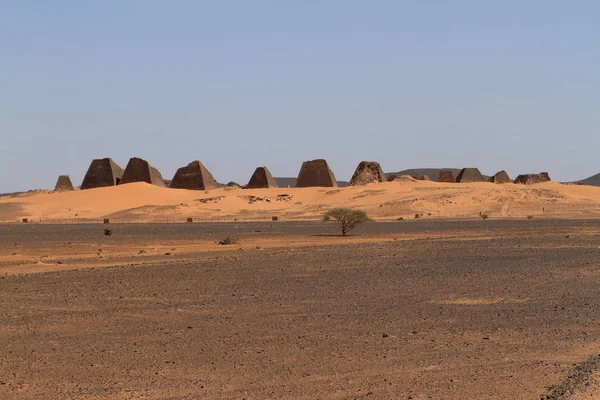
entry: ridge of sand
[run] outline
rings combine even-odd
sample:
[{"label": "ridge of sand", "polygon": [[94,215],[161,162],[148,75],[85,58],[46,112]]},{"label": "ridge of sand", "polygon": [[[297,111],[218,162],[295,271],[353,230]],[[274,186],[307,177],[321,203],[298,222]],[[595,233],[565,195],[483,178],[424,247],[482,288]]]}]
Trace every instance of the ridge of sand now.
[{"label": "ridge of sand", "polygon": [[196,220],[249,220],[270,219],[273,215],[282,219],[316,219],[327,209],[338,206],[362,209],[375,219],[414,218],[416,213],[423,217],[459,218],[476,217],[483,213],[493,217],[520,217],[528,215],[545,215],[556,217],[584,216],[589,217],[600,216],[600,187],[561,184],[550,182],[527,186],[510,184],[500,185],[486,182],[461,184],[416,181],[375,183],[366,186],[338,188],[279,188],[257,189],[223,188],[204,191],[163,188],[143,183],[70,192],[33,194],[29,196],[9,196],[0,198],[0,221],[13,222],[22,218],[33,220],[83,220],[110,218],[126,222],[141,221],[153,221],[170,218],[181,222],[190,217]]}]

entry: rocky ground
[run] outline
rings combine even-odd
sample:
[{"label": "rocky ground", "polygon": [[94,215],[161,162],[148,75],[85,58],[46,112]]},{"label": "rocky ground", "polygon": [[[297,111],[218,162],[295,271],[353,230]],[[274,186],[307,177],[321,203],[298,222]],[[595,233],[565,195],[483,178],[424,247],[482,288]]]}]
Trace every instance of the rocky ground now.
[{"label": "rocky ground", "polygon": [[[316,236],[334,232],[317,223],[192,224],[186,225],[115,225],[109,239],[102,236],[103,225],[0,225],[0,273],[7,268],[0,280],[0,398],[7,399],[198,399],[537,399],[547,395],[559,398],[561,390],[582,394],[577,382],[593,386],[594,356],[600,352],[600,228],[597,221],[418,221],[364,225],[354,238]],[[60,256],[50,254],[55,272],[14,274],[20,261],[10,261],[9,254],[53,250],[57,255],[70,246],[115,246],[134,248],[164,242],[176,249],[178,241],[202,240],[212,243],[233,232],[241,243],[225,249],[151,256],[114,256],[114,266],[63,271]],[[280,240],[278,247],[254,248],[257,235]],[[293,241],[306,235],[325,245],[294,246]],[[582,369],[586,378],[577,379]]]}]

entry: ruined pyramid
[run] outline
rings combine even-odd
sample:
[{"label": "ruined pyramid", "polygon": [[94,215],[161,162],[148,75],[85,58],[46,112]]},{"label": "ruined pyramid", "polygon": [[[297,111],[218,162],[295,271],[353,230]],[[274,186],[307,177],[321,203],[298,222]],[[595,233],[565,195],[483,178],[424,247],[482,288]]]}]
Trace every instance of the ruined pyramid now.
[{"label": "ruined pyramid", "polygon": [[258,188],[279,188],[275,180],[271,174],[267,167],[257,167],[245,188],[251,189]]},{"label": "ruined pyramid", "polygon": [[219,186],[212,175],[204,165],[200,161],[196,160],[188,164],[187,166],[179,168],[176,172],[172,180],[170,187],[179,189],[202,190],[214,189]]},{"label": "ruined pyramid", "polygon": [[147,161],[140,158],[135,157],[130,159],[123,173],[120,183],[121,185],[135,182],[144,182],[161,187],[165,187],[165,184],[161,174],[158,170],[150,165]]},{"label": "ruined pyramid", "polygon": [[352,186],[364,185],[375,182],[386,182],[386,177],[379,163],[372,161],[361,161],[357,167],[350,181],[349,185]]},{"label": "ruined pyramid", "polygon": [[508,174],[505,170],[502,170],[497,173],[491,177],[489,178],[489,182],[494,183],[501,184],[508,183],[512,183],[512,182]]},{"label": "ruined pyramid", "polygon": [[104,158],[102,159],[94,159],[91,163],[84,178],[81,186],[81,190],[118,185],[120,183],[123,173],[122,168],[109,158]]},{"label": "ruined pyramid", "polygon": [[459,174],[456,178],[456,182],[459,183],[482,182],[485,182],[485,179],[481,173],[477,168],[463,168]]},{"label": "ruined pyramid", "polygon": [[300,188],[303,187],[336,187],[338,186],[334,175],[327,163],[325,159],[318,159],[316,160],[302,162],[303,163],[296,181],[296,187]]},{"label": "ruined pyramid", "polygon": [[452,172],[453,171],[443,170],[439,172],[438,178],[438,182],[449,183],[456,183],[456,180]]},{"label": "ruined pyramid", "polygon": [[67,175],[60,175],[56,183],[54,191],[70,191],[74,190],[74,188],[71,181],[69,176]]}]

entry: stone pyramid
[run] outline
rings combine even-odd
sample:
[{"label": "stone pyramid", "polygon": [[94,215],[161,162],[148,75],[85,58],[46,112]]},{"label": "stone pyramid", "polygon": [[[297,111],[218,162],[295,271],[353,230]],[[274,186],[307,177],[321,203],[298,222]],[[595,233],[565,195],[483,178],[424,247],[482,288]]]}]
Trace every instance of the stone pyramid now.
[{"label": "stone pyramid", "polygon": [[102,159],[94,159],[91,163],[83,180],[81,187],[82,190],[101,187],[114,186],[119,184],[123,175],[123,169],[110,158],[104,158]]},{"label": "stone pyramid", "polygon": [[443,170],[439,172],[438,177],[438,182],[449,183],[456,183],[456,180],[452,172],[453,171]]},{"label": "stone pyramid", "polygon": [[349,185],[352,186],[364,185],[375,182],[386,182],[386,177],[379,163],[371,161],[361,161],[357,167],[350,181]]},{"label": "stone pyramid", "polygon": [[273,177],[267,167],[257,167],[245,188],[251,189],[256,188],[278,188],[278,185]]},{"label": "stone pyramid", "polygon": [[74,190],[74,188],[71,181],[69,176],[67,175],[60,175],[56,183],[54,191],[70,191]]},{"label": "stone pyramid", "polygon": [[140,182],[144,182],[161,187],[165,187],[165,184],[161,174],[158,170],[150,165],[147,161],[140,158],[134,157],[129,160],[124,172],[120,183],[121,185],[129,183]]},{"label": "stone pyramid", "polygon": [[485,182],[485,179],[478,169],[479,168],[463,168],[459,174],[456,178],[456,182],[458,183],[481,182]]},{"label": "stone pyramid", "polygon": [[491,177],[489,178],[489,182],[494,183],[501,184],[508,183],[512,183],[512,182],[509,176],[505,170],[502,170],[497,173]]},{"label": "stone pyramid", "polygon": [[173,178],[170,186],[171,188],[195,190],[207,190],[219,187],[217,183],[212,175],[204,165],[200,161],[196,160],[188,164],[187,166],[179,168],[176,172]]},{"label": "stone pyramid", "polygon": [[318,159],[316,160],[302,162],[303,163],[296,181],[296,187],[300,188],[303,187],[336,187],[338,186],[334,175],[327,163],[325,159]]}]

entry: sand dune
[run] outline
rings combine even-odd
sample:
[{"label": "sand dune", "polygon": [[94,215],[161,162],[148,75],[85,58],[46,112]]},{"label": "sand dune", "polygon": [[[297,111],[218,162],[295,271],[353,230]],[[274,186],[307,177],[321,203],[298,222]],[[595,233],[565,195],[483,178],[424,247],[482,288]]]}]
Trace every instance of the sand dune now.
[{"label": "sand dune", "polygon": [[338,206],[351,207],[364,210],[377,219],[414,218],[416,213],[425,218],[454,218],[477,217],[481,214],[486,214],[490,217],[520,217],[528,215],[540,215],[562,217],[600,215],[600,187],[567,185],[551,182],[528,186],[510,184],[500,185],[489,183],[451,184],[424,181],[379,183],[358,187],[334,188],[290,188],[245,190],[238,188],[226,188],[204,191],[162,188],[142,183],[80,191],[0,197],[0,221],[15,221],[25,217],[34,220],[78,220],[109,218],[125,221],[150,221],[163,219],[184,220],[189,217],[199,220],[237,220],[270,219],[273,215],[282,219],[317,219],[324,210]]}]

